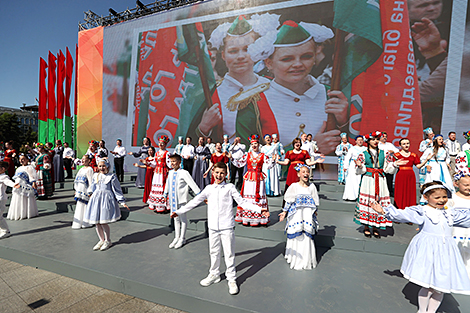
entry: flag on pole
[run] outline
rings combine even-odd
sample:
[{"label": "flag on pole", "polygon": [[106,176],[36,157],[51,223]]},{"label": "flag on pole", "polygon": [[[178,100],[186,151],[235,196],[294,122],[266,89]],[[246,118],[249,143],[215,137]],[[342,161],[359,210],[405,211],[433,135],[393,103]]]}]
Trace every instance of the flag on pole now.
[{"label": "flag on pole", "polygon": [[73,68],[74,64],[73,59],[67,46],[66,51],[66,58],[65,81],[65,99],[64,103],[65,107],[64,116],[64,141],[68,143],[72,147],[72,118],[70,104],[71,87],[73,72]]},{"label": "flag on pole", "polygon": [[47,113],[47,97],[46,80],[47,74],[46,70],[48,66],[46,62],[43,58],[40,58],[40,62],[39,85],[39,94],[38,117],[39,121],[38,130],[38,141],[42,143],[47,142],[48,132],[48,128],[47,121],[48,117]]},{"label": "flag on pole", "polygon": [[422,117],[417,78],[406,2],[400,1],[385,1],[371,0],[335,0],[334,4],[335,14],[333,26],[348,33],[345,37],[341,63],[341,88],[343,92],[350,100],[350,112],[349,135],[353,137],[360,134],[365,134],[375,130],[386,131],[390,140],[396,145],[401,138],[408,137],[414,145],[421,141]]},{"label": "flag on pole", "polygon": [[60,49],[58,54],[57,69],[57,108],[56,131],[56,139],[63,141],[63,131],[64,107],[65,103],[64,98],[64,91],[65,69],[65,56]]},{"label": "flag on pole", "polygon": [[76,64],[75,69],[75,79],[74,98],[74,102],[73,123],[73,148],[76,152],[78,148],[77,141],[77,115],[78,99],[77,94],[78,96],[78,87],[77,89],[78,83],[78,44],[76,44],[75,55]]},{"label": "flag on pole", "polygon": [[49,50],[48,61],[49,66],[48,71],[48,133],[47,142],[54,142],[56,133],[56,124],[55,126],[56,118],[56,96],[55,92],[56,80],[56,58]]}]

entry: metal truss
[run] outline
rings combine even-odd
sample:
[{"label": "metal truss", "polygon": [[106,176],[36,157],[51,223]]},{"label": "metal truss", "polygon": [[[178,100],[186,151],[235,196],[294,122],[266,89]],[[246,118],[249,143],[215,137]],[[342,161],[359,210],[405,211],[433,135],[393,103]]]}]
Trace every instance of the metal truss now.
[{"label": "metal truss", "polygon": [[121,12],[117,12],[111,8],[109,10],[110,14],[107,16],[100,16],[90,10],[84,12],[84,21],[79,23],[79,31],[93,28],[101,26],[108,26],[134,19],[151,14],[194,3],[199,2],[204,0],[158,0],[149,4],[143,4],[141,1],[137,0],[135,8],[129,9],[129,8]]}]

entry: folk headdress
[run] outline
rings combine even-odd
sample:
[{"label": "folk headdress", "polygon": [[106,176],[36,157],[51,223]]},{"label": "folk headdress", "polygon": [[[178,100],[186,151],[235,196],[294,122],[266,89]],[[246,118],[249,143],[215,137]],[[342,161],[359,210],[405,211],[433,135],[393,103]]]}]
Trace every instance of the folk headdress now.
[{"label": "folk headdress", "polygon": [[312,39],[317,43],[324,42],[325,40],[335,37],[333,32],[330,28],[318,24],[301,22],[298,25],[295,21],[288,20],[277,30],[270,31],[265,35],[258,39],[253,44],[248,47],[248,52],[254,62],[267,59],[271,55],[273,54],[276,47],[284,47],[297,46],[305,43]]},{"label": "folk headdress", "polygon": [[158,140],[159,142],[162,141],[166,144],[170,141],[169,140],[168,136],[164,135],[160,136]]},{"label": "folk headdress", "polygon": [[364,136],[367,141],[368,141],[373,138],[380,138],[382,136],[382,132],[379,131],[375,131],[370,133]]},{"label": "folk headdress", "polygon": [[463,135],[466,140],[470,140],[470,130],[468,131],[463,133]]},{"label": "folk headdress", "polygon": [[259,135],[255,134],[252,134],[254,135],[250,135],[252,136],[247,139],[251,142],[250,143],[254,142],[258,142],[259,144],[259,137],[260,139]]}]

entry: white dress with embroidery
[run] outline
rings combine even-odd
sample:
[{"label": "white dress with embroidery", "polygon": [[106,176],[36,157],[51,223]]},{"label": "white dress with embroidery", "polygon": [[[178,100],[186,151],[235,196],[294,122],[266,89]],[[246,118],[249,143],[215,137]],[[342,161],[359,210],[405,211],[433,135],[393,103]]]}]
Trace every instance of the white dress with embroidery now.
[{"label": "white dress with embroidery", "polygon": [[19,220],[38,216],[38,210],[35,192],[31,184],[37,180],[37,176],[36,171],[33,166],[29,165],[17,167],[13,180],[20,185],[20,188],[13,188],[11,202],[9,208],[7,219],[14,220]]},{"label": "white dress with embroidery", "polygon": [[93,173],[93,169],[90,165],[86,167],[82,167],[78,172],[75,178],[74,184],[75,194],[74,200],[78,202],[77,203],[75,209],[73,221],[72,226],[73,229],[85,228],[91,226],[87,223],[83,222],[83,219],[89,199],[88,189],[92,183]]},{"label": "white dress with embroidery", "polygon": [[[457,227],[453,227],[452,233],[453,237],[457,244],[467,271],[470,278],[470,229],[468,228]],[[452,194],[452,199],[449,200],[448,205],[455,207],[461,208],[465,208],[466,210],[470,210],[470,200],[462,198],[456,194]]]},{"label": "white dress with embroidery", "polygon": [[315,213],[319,204],[319,198],[315,185],[311,183],[308,187],[304,187],[297,183],[293,183],[288,188],[284,196],[286,204],[282,211],[287,211],[287,218],[286,229],[287,237],[285,257],[291,269],[302,270],[315,268],[317,264],[315,247],[314,242],[314,237],[318,229],[318,222]]},{"label": "white dress with embroidery", "polygon": [[[266,176],[265,182],[266,186],[266,196],[280,196],[280,187],[279,178],[280,174],[277,166],[271,166],[267,163],[263,163],[263,172]],[[267,156],[272,159],[276,154],[276,149],[278,146],[272,144],[270,145],[265,145],[259,150]]]}]

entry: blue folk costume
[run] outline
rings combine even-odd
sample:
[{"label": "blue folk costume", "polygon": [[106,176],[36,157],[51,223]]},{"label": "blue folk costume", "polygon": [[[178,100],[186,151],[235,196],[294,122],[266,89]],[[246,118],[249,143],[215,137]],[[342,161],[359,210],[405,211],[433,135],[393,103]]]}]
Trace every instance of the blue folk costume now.
[{"label": "blue folk costume", "polygon": [[[135,158],[139,157],[138,165],[145,165],[142,161],[146,159],[149,155],[148,152],[148,148],[149,150],[150,146],[142,146],[138,152],[131,153]],[[136,180],[135,185],[138,188],[144,188],[145,186],[145,178],[147,169],[139,167],[137,171],[137,176]]]},{"label": "blue folk costume", "polygon": [[[262,170],[265,175],[266,193],[267,196],[280,196],[279,176],[280,174],[277,166],[268,166],[268,164],[263,164],[263,168]],[[276,148],[279,147],[272,144],[270,145],[265,145],[261,147],[260,152],[264,153],[268,158],[273,159],[276,154]]]},{"label": "blue folk costume", "polygon": [[11,200],[8,212],[7,219],[14,220],[19,220],[34,217],[38,215],[38,210],[36,198],[36,191],[33,187],[33,183],[36,181],[37,177],[34,167],[30,165],[22,166],[17,168],[15,174],[12,179],[21,187],[19,188],[13,188]]},{"label": "blue folk costume", "polygon": [[81,168],[78,172],[75,178],[74,185],[75,193],[74,200],[77,201],[73,219],[72,228],[75,229],[85,228],[91,226],[83,221],[85,211],[90,198],[90,195],[88,190],[92,183],[93,175],[93,169],[91,166],[87,166]]},{"label": "blue folk costume", "polygon": [[353,147],[351,143],[347,142],[345,145],[345,143],[341,143],[336,147],[335,152],[335,153],[338,157],[338,182],[344,184],[346,178],[346,174],[344,170],[344,163],[345,157],[348,151]]},{"label": "blue folk costume", "polygon": [[390,198],[384,171],[390,172],[394,170],[392,164],[387,161],[383,150],[367,149],[357,158],[363,161],[363,166],[356,168],[357,174],[362,174],[359,192],[359,196],[356,204],[354,220],[357,224],[374,227],[382,229],[392,226],[392,222],[388,220],[382,215],[380,215],[373,210],[370,205],[372,201],[377,201],[383,208],[391,204]]},{"label": "blue folk costume", "polygon": [[304,187],[297,183],[293,183],[288,188],[284,196],[286,204],[282,211],[287,211],[287,218],[286,229],[287,237],[285,257],[290,265],[290,268],[298,270],[315,268],[317,263],[315,251],[314,237],[318,229],[318,222],[315,213],[319,204],[319,198],[315,185],[311,183],[308,187]]}]

